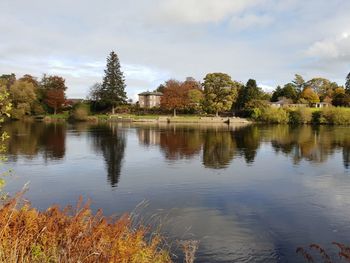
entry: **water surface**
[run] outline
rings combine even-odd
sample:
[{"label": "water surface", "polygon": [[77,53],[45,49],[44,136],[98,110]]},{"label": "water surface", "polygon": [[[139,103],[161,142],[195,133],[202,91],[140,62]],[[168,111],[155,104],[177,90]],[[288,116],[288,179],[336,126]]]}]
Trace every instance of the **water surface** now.
[{"label": "water surface", "polygon": [[91,125],[82,122],[75,125],[13,122],[5,125],[4,129],[10,134],[11,138],[8,143],[9,161],[2,169],[13,168],[14,174],[8,180],[7,191],[13,193],[30,181],[30,189],[25,196],[37,207],[43,210],[53,203],[63,205],[74,204],[80,195],[92,199],[93,209],[102,208],[106,214],[119,214],[135,210],[147,222],[161,221],[163,232],[174,247],[178,240],[194,239],[201,240],[196,262],[297,262],[302,259],[295,252],[296,247],[316,242],[331,250],[331,241],[350,242],[350,230],[350,135],[349,128],[324,126],[315,128],[310,126],[292,127],[285,125],[274,126],[182,125],[109,124]]}]

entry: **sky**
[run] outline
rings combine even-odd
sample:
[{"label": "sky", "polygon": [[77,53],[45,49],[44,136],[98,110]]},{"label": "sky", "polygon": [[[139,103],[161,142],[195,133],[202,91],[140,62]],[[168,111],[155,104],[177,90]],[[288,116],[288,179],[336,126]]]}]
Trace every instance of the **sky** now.
[{"label": "sky", "polygon": [[271,90],[292,80],[295,73],[301,74],[305,79],[322,76],[343,85],[347,74],[350,70],[350,0],[156,0],[102,0],[98,1],[86,0],[30,0],[0,0],[0,74],[14,73],[19,77],[27,73],[40,78],[43,73],[60,75],[66,78],[67,98],[85,98],[93,84],[102,81],[107,56],[113,50],[118,54],[126,80],[128,96],[136,101],[138,92],[155,89],[163,82],[171,78],[182,80],[190,76],[201,81],[206,74],[212,72],[223,72],[231,75],[232,79],[245,83],[250,78],[254,78],[260,86],[266,90]]}]

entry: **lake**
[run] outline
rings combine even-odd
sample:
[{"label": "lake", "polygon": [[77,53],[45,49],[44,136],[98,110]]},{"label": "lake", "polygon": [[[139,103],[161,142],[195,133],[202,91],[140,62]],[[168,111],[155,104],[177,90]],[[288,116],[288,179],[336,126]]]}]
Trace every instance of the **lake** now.
[{"label": "lake", "polygon": [[[196,262],[305,262],[295,251],[297,247],[319,242],[333,254],[338,252],[330,242],[334,241],[350,243],[350,128],[326,126],[315,127],[309,126],[292,127],[287,125],[267,126],[190,125],[110,123],[95,125],[85,123],[69,124],[54,124],[13,122],[5,124],[3,128],[11,137],[8,143],[9,160],[1,169],[13,169],[13,175],[8,177],[6,191],[13,193],[21,189],[25,183],[30,182],[26,196],[36,208],[43,209],[54,203],[62,205],[75,204],[79,197],[92,198],[92,209],[102,208],[107,215],[119,215],[125,212],[132,212],[137,220],[152,224],[159,224],[170,245],[176,250],[179,240],[195,239],[200,241]],[[182,262],[181,254],[175,261]]]}]

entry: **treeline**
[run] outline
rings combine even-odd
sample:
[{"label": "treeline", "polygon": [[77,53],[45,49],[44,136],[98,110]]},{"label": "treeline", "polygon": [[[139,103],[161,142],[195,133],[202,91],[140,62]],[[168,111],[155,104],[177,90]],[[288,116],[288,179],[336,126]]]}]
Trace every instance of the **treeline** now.
[{"label": "treeline", "polygon": [[59,76],[53,75],[48,75],[44,74],[41,79],[35,77],[27,74],[19,78],[17,78],[15,74],[4,74],[0,76],[0,92],[6,95],[7,100],[13,105],[10,114],[12,119],[21,119],[25,116],[36,115],[43,115],[49,113],[53,113],[55,114],[62,109],[65,105],[66,100],[65,96],[65,92],[67,88],[65,84],[65,79]]},{"label": "treeline", "polygon": [[246,117],[253,117],[257,110],[261,110],[266,108],[274,102],[281,101],[285,104],[295,104],[294,107],[303,106],[314,106],[316,103],[323,102],[329,105],[346,107],[350,106],[350,73],[347,77],[345,86],[340,86],[336,83],[324,78],[315,78],[305,81],[301,75],[296,74],[294,80],[284,85],[283,87],[279,86],[272,92],[266,92],[261,88],[257,86],[256,80],[250,78],[246,84],[231,79],[230,76],[224,73],[209,73],[204,78],[202,83],[192,78],[187,78],[184,82],[171,79],[160,85],[155,91],[162,92],[160,108],[166,111],[180,111],[184,113],[202,113],[217,114],[227,112]]}]

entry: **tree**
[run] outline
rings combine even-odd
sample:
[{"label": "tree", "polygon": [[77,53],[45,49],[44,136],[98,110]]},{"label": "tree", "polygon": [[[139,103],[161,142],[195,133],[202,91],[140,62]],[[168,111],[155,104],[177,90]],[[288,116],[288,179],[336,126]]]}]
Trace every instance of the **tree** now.
[{"label": "tree", "polygon": [[65,97],[64,90],[60,89],[51,89],[47,91],[45,97],[45,102],[48,106],[54,110],[54,114],[56,115],[58,109],[59,110],[60,109],[65,101]]},{"label": "tree", "polygon": [[49,76],[45,74],[44,74],[41,81],[40,82],[40,88],[46,91],[49,90],[61,90],[65,91],[67,88],[65,84],[65,79],[59,76],[55,75]]},{"label": "tree", "polygon": [[100,93],[102,88],[101,84],[99,83],[95,83],[90,89],[88,98],[93,101],[99,101],[101,97]]},{"label": "tree", "polygon": [[190,90],[188,86],[182,85],[183,83],[180,82],[176,80],[170,79],[172,80],[168,80],[165,84],[165,88],[163,92],[163,96],[161,98],[161,108],[169,110],[173,110],[173,113],[175,117],[176,115],[176,110],[182,110],[189,106],[189,102],[188,91]]},{"label": "tree", "polygon": [[108,105],[112,108],[112,114],[114,114],[116,106],[126,103],[127,98],[125,90],[126,87],[123,73],[121,70],[119,59],[117,54],[112,50],[107,59],[107,63],[105,71],[104,69],[105,74],[101,88],[99,96],[100,96],[100,100]]},{"label": "tree", "polygon": [[341,106],[346,107],[350,106],[350,95],[347,93],[341,93],[343,92],[339,93],[341,92],[335,94],[332,101],[332,105],[337,106]]},{"label": "tree", "polygon": [[305,88],[301,94],[301,99],[305,99],[310,105],[314,103],[318,103],[320,101],[319,97],[316,92],[314,92],[312,88]]},{"label": "tree", "polygon": [[241,85],[239,83],[232,81],[231,77],[224,73],[210,73],[205,76],[203,85],[204,89],[204,100],[203,105],[206,110],[210,112],[215,112],[217,117],[219,112],[223,111],[227,111],[231,109],[233,104],[236,102],[238,91]]},{"label": "tree", "polygon": [[26,114],[30,115],[31,114],[33,105],[36,99],[36,95],[35,88],[33,84],[29,82],[21,80],[19,80],[14,82],[14,84],[10,86],[9,91],[10,95],[10,99],[11,99],[13,104],[12,117],[18,119],[22,117]]},{"label": "tree", "polygon": [[257,86],[256,80],[252,79],[249,79],[246,85],[241,89],[240,90],[237,102],[237,108],[239,109],[243,109],[248,102],[252,100],[257,100],[261,98],[262,94],[262,92],[260,88],[258,87]]},{"label": "tree", "polygon": [[9,88],[16,80],[16,75],[13,73],[9,74],[6,74],[0,75],[0,85],[5,85],[8,90]]},{"label": "tree", "polygon": [[326,97],[332,97],[334,90],[339,87],[337,84],[337,83],[329,81],[328,79],[322,78],[313,78],[305,83],[305,88],[309,88],[313,89],[314,92],[316,92],[322,102]]},{"label": "tree", "polygon": [[278,85],[274,91],[271,98],[271,102],[276,102],[280,99],[279,98],[283,96],[282,93],[283,92],[281,87]]},{"label": "tree", "polygon": [[35,89],[39,88],[39,83],[36,77],[33,76],[29,74],[26,74],[18,80],[23,81],[30,83],[34,86]]},{"label": "tree", "polygon": [[346,93],[350,94],[350,73],[349,73],[346,78],[345,88],[346,92]]},{"label": "tree", "polygon": [[283,87],[282,92],[282,97],[284,97],[293,100],[295,102],[296,102],[298,97],[298,93],[295,86],[291,83],[288,83]]},{"label": "tree", "polygon": [[203,100],[204,96],[202,91],[198,89],[190,89],[188,92],[189,105],[189,109],[191,110],[198,111],[201,109],[201,104]]},{"label": "tree", "polygon": [[157,87],[157,89],[153,91],[158,92],[159,92],[163,93],[165,88],[165,85],[161,84]]},{"label": "tree", "polygon": [[295,77],[293,81],[292,82],[292,83],[295,87],[298,93],[302,93],[300,92],[304,89],[305,83],[305,81],[301,75],[297,74],[295,74]]},{"label": "tree", "polygon": [[44,75],[39,86],[39,100],[44,103],[48,106],[53,109],[55,115],[57,113],[57,109],[58,111],[62,106],[65,100],[65,91],[67,88],[65,84],[65,79],[59,76],[53,75],[54,76],[49,76],[45,74]]}]

